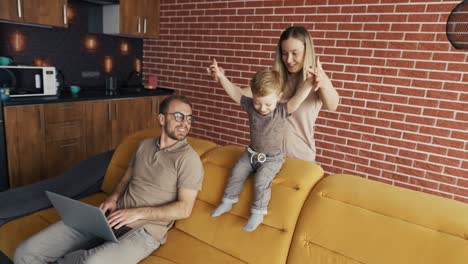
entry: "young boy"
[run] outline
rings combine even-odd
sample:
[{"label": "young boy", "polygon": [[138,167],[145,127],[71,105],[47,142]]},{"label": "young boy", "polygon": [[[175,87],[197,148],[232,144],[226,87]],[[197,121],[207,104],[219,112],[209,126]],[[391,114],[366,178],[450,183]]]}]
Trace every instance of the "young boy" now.
[{"label": "young boy", "polygon": [[230,85],[222,69],[218,67],[215,59],[208,70],[212,74],[213,78],[219,81],[231,98],[237,103],[241,105],[248,115],[250,127],[250,145],[243,153],[233,169],[227,184],[221,204],[210,214],[213,218],[231,210],[232,204],[237,202],[244,182],[250,174],[254,171],[254,198],[251,209],[251,215],[247,223],[242,229],[251,233],[263,221],[263,217],[266,213],[271,194],[271,187],[272,181],[281,168],[284,161],[283,153],[281,151],[281,146],[285,132],[287,117],[296,110],[309,94],[312,88],[312,82],[309,77],[287,103],[277,103],[281,97],[283,88],[283,82],[278,71],[266,70],[257,72],[251,81],[250,85],[253,98],[248,97],[243,95],[237,86]]}]

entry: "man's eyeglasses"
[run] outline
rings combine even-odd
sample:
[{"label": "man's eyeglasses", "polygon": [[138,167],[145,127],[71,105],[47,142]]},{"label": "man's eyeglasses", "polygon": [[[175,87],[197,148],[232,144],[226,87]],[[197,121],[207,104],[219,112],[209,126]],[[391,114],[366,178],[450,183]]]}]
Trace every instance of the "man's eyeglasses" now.
[{"label": "man's eyeglasses", "polygon": [[188,124],[191,124],[194,120],[194,119],[193,115],[183,115],[185,114],[178,112],[174,112],[176,113],[165,113],[168,114],[173,115],[175,120],[178,122],[183,122],[181,121],[186,120]]}]

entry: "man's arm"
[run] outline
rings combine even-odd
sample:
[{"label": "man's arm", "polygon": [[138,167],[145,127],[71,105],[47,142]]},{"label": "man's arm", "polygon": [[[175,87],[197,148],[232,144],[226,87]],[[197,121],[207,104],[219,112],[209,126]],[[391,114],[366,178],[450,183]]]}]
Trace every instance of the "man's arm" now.
[{"label": "man's arm", "polygon": [[138,220],[162,221],[163,222],[181,219],[189,217],[192,211],[198,192],[199,191],[195,190],[184,188],[178,188],[178,197],[177,201],[165,205],[154,207],[145,207],[126,209],[120,210],[109,216],[108,220],[111,227],[118,228]]},{"label": "man's arm", "polygon": [[112,214],[116,209],[116,204],[118,200],[125,191],[131,178],[132,174],[132,168],[133,167],[129,166],[126,171],[124,175],[113,191],[111,195],[108,197],[106,199],[100,206],[101,210],[105,213],[108,209]]}]

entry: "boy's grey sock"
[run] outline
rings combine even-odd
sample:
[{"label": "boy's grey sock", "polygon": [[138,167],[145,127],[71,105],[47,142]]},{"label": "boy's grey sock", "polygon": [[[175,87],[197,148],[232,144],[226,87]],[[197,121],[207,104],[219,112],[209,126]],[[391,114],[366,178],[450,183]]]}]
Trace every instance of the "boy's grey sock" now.
[{"label": "boy's grey sock", "polygon": [[251,232],[255,230],[258,226],[258,225],[262,223],[264,215],[259,213],[252,213],[248,221],[244,226],[243,229],[248,232]]},{"label": "boy's grey sock", "polygon": [[223,201],[216,209],[212,211],[211,215],[212,217],[216,217],[221,215],[225,213],[226,212],[230,211],[232,208],[232,203],[226,202]]}]

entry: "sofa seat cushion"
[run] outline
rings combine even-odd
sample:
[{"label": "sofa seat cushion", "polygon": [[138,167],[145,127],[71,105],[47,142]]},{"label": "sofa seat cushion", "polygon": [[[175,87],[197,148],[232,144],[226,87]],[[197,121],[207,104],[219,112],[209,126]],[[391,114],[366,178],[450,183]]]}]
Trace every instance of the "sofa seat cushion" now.
[{"label": "sofa seat cushion", "polygon": [[167,263],[165,261],[169,261],[168,263],[182,263],[199,264],[214,263],[233,264],[246,263],[226,253],[221,251],[214,247],[176,228],[169,230],[167,242],[152,254],[158,258],[162,258],[155,262],[150,261],[142,263]]},{"label": "sofa seat cushion", "polygon": [[[214,219],[210,215],[211,211],[220,203],[227,180],[234,165],[244,149],[238,146],[224,146],[207,152],[202,159],[205,171],[205,176],[202,189],[198,196],[191,217],[176,222],[176,228],[210,246],[243,262],[261,264],[285,263],[289,246],[298,216],[305,200],[314,184],[323,176],[323,171],[320,166],[309,162],[293,159],[287,159],[272,185],[272,197],[269,204],[268,213],[265,217],[263,222],[253,233],[246,232],[242,229],[250,215],[250,210],[253,192],[253,182],[251,176],[246,182],[240,195],[238,203],[234,205],[232,211]],[[180,247],[179,251],[191,250],[188,248]],[[223,262],[208,262],[204,263],[223,263]]]},{"label": "sofa seat cushion", "polygon": [[351,175],[333,175],[324,178],[314,188],[304,206],[299,219],[291,246],[288,263],[377,263],[381,264],[392,263],[422,263],[426,264],[447,263],[455,264],[468,263],[468,204],[463,203],[424,193],[401,188]]}]

